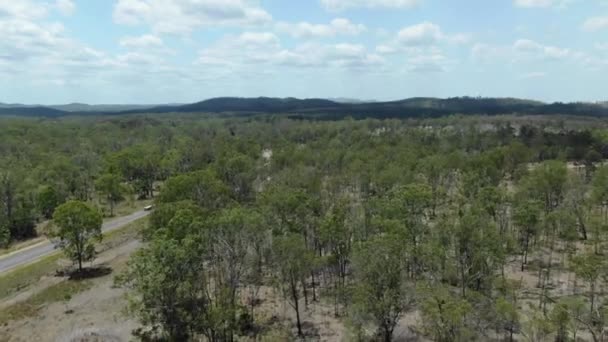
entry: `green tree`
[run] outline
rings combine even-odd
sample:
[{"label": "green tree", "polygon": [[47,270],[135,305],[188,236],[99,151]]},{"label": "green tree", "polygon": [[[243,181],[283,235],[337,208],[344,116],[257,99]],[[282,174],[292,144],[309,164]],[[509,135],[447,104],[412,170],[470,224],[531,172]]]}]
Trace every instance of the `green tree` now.
[{"label": "green tree", "polygon": [[420,288],[421,296],[422,300],[420,306],[424,329],[435,341],[442,342],[447,342],[456,341],[461,342],[474,340],[474,333],[467,323],[467,318],[473,309],[469,302],[450,292],[449,288],[438,284],[429,284]]},{"label": "green tree", "polygon": [[102,240],[102,234],[101,230],[102,220],[101,216],[97,210],[82,202],[78,201],[69,201],[57,208],[53,216],[53,227],[50,236],[58,239],[58,244],[64,251],[71,260],[78,262],[78,271],[82,272],[82,265],[83,261],[89,261],[94,259],[96,253],[94,243]]},{"label": "green tree", "polygon": [[3,248],[7,247],[11,241],[11,236],[9,226],[4,223],[0,222],[0,247]]},{"label": "green tree", "polygon": [[221,180],[217,178],[214,172],[210,170],[203,170],[194,172],[183,174],[170,178],[166,181],[160,194],[158,200],[159,203],[167,203],[187,200],[191,200],[200,207],[207,210],[216,210],[225,207],[229,201],[229,190]]},{"label": "green tree", "polygon": [[432,205],[432,190],[425,184],[409,184],[409,185],[397,187],[389,194],[388,202],[385,203],[384,215],[400,220],[404,228],[402,233],[408,254],[407,261],[407,267],[410,272],[411,277],[415,280],[423,268],[424,259],[420,258],[421,252],[421,246],[424,245],[429,234],[428,223],[428,219]]},{"label": "green tree", "polygon": [[345,301],[345,295],[346,279],[351,256],[353,233],[351,227],[346,222],[346,213],[347,209],[345,201],[338,201],[334,205],[328,212],[322,221],[319,234],[322,246],[330,253],[327,261],[333,270],[334,292],[334,309],[336,316],[339,310],[338,303]]},{"label": "green tree", "polygon": [[521,186],[535,199],[544,203],[544,208],[547,213],[557,208],[562,202],[565,195],[566,185],[568,178],[568,174],[566,166],[564,162],[554,160],[550,160],[542,163],[532,170],[530,174],[523,180]]},{"label": "green tree", "polygon": [[43,217],[47,219],[51,219],[53,215],[55,208],[63,202],[60,196],[56,190],[54,186],[44,186],[39,190],[37,200],[37,205],[39,210]]},{"label": "green tree", "polygon": [[585,302],[579,297],[565,297],[559,299],[557,303],[554,305],[549,317],[556,330],[555,341],[577,341],[577,332],[585,325],[582,323],[587,318],[584,312],[586,309]]},{"label": "green tree", "polygon": [[[220,305],[233,314],[226,317],[228,327],[236,327],[236,314],[239,308],[239,291],[242,287],[244,278],[246,274],[247,259],[252,251],[251,244],[256,242],[257,236],[260,232],[258,228],[263,220],[255,211],[239,207],[222,210],[212,222],[207,232],[211,247],[207,252],[211,261],[210,266],[216,275],[214,279],[215,287],[223,289],[224,293],[221,299],[227,301]],[[226,328],[226,334],[229,340],[233,339],[233,332]],[[303,259],[308,256],[302,255]]]},{"label": "green tree", "polygon": [[531,200],[519,199],[515,201],[514,216],[513,218],[515,223],[519,227],[520,233],[520,242],[522,253],[522,257],[521,270],[523,271],[527,262],[531,239],[537,234],[539,225],[541,220],[540,215],[541,207],[539,201]]},{"label": "green tree", "polygon": [[440,155],[433,155],[422,160],[420,168],[430,188],[431,198],[431,216],[435,217],[437,208],[445,199],[445,195],[446,191],[445,187],[446,179],[450,170],[447,167],[445,159]]},{"label": "green tree", "polygon": [[393,337],[393,332],[402,314],[413,307],[414,290],[409,286],[403,273],[403,258],[402,247],[397,239],[393,236],[388,235],[375,237],[359,246],[355,249],[353,257],[353,269],[355,281],[353,304],[359,313],[368,317],[376,326],[378,330],[378,335],[383,341],[390,342]]},{"label": "green tree", "polygon": [[545,317],[540,311],[535,311],[531,313],[529,318],[523,325],[524,328],[522,332],[527,341],[534,342],[543,342],[548,340],[549,335],[554,332],[555,328],[551,321]]},{"label": "green tree", "polygon": [[98,192],[102,194],[105,198],[110,207],[110,216],[114,216],[114,210],[116,203],[122,199],[125,189],[122,183],[122,179],[118,175],[109,173],[100,176],[95,183],[95,187]]},{"label": "green tree", "polygon": [[585,184],[580,176],[576,175],[569,176],[568,189],[565,204],[575,217],[577,221],[577,225],[584,240],[588,239],[587,230],[587,223],[590,206],[588,193],[589,187]]},{"label": "green tree", "polygon": [[519,327],[520,322],[520,315],[516,303],[507,299],[504,297],[500,297],[496,299],[496,310],[497,316],[498,330],[504,330],[507,335],[508,340],[512,342],[514,334]]},{"label": "green tree", "polygon": [[277,272],[278,280],[278,284],[284,296],[295,311],[298,335],[303,336],[301,320],[301,310],[299,302],[301,298],[300,289],[304,279],[309,275],[313,264],[313,254],[307,249],[302,237],[297,234],[289,233],[287,235],[274,238],[273,245],[273,250],[274,264]]},{"label": "green tree", "polygon": [[0,160],[0,222],[4,222],[9,227],[11,238],[16,240],[28,238],[36,236],[35,226],[34,203],[34,199],[27,194],[33,192],[27,184],[27,179],[18,175],[24,171],[17,167],[16,168],[10,160],[5,166],[3,160]]},{"label": "green tree", "polygon": [[493,277],[496,270],[500,266],[502,266],[505,255],[503,247],[500,243],[498,232],[492,220],[482,211],[476,208],[471,208],[466,210],[458,220],[454,232],[454,247],[456,251],[456,260],[460,276],[461,292],[464,298],[466,295],[466,289],[471,287],[478,291],[485,289],[489,294],[493,281]]},{"label": "green tree", "polygon": [[585,253],[574,256],[571,261],[571,267],[577,277],[584,279],[589,285],[590,312],[593,314],[595,309],[596,295],[598,279],[606,273],[605,265],[603,257],[593,253]]},{"label": "green tree", "polygon": [[127,270],[116,278],[117,284],[131,290],[129,298],[129,311],[137,315],[143,325],[152,329],[144,334],[150,337],[163,337],[170,341],[184,341],[195,338],[197,333],[204,333],[212,342],[217,333],[211,317],[212,305],[205,289],[206,276],[203,260],[200,254],[200,241],[192,240],[187,240],[183,243],[170,239],[156,239],[147,247],[137,251],[128,264]]},{"label": "green tree", "polygon": [[608,223],[608,166],[602,166],[594,173],[592,181],[591,198],[594,204],[598,205],[600,207],[602,216],[604,223]]},{"label": "green tree", "polygon": [[119,174],[126,180],[132,184],[134,188],[142,198],[153,197],[154,193],[154,182],[161,174],[161,154],[158,146],[153,144],[140,144],[131,146],[111,155],[107,159],[108,166],[107,173]]},{"label": "green tree", "polygon": [[553,324],[556,330],[555,342],[564,342],[568,341],[569,331],[573,323],[567,305],[561,303],[557,303],[553,308],[549,316],[549,318]]}]

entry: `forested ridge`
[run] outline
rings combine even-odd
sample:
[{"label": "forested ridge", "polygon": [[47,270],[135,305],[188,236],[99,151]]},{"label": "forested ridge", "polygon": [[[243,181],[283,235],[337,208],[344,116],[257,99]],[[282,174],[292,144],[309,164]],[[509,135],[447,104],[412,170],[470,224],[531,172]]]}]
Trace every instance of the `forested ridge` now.
[{"label": "forested ridge", "polygon": [[[392,341],[401,338],[440,341],[510,340],[533,341],[603,340],[608,334],[608,314],[606,244],[608,228],[608,124],[596,118],[528,116],[452,116],[434,119],[296,120],[279,115],[254,115],[243,118],[221,118],[211,115],[154,114],[110,117],[43,119],[0,118],[0,242],[6,244],[33,236],[36,223],[50,218],[61,228],[71,225],[70,215],[76,211],[95,238],[99,209],[110,215],[112,207],[129,196],[155,199],[149,225],[140,233],[145,245],[132,256],[126,269],[116,277],[116,285],[129,290],[128,313],[142,324],[134,335],[143,340],[209,341],[322,339],[318,311],[339,323],[346,341]],[[267,304],[276,300],[285,308],[280,316]]]},{"label": "forested ridge", "polygon": [[50,106],[0,105],[0,115],[45,117],[110,115],[158,113],[218,113],[236,116],[245,116],[255,114],[281,114],[292,118],[337,120],[349,117],[358,119],[373,118],[379,119],[394,118],[417,118],[449,116],[454,114],[471,115],[506,115],[510,114],[527,115],[566,115],[600,117],[608,115],[608,108],[601,103],[564,103],[560,102],[550,103],[514,98],[485,98],[477,97],[431,98],[411,98],[397,101],[345,103],[322,99],[272,98],[266,97],[250,98],[228,97],[218,97],[190,104],[149,106],[137,105],[100,105],[92,106],[81,104]]}]

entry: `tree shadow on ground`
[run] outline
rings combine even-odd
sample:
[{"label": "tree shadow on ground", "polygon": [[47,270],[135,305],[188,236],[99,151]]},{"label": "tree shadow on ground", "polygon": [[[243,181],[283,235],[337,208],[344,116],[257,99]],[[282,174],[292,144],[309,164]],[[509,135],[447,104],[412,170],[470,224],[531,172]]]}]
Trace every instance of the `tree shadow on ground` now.
[{"label": "tree shadow on ground", "polygon": [[108,275],[112,273],[112,268],[104,265],[99,265],[99,266],[84,268],[81,270],[69,268],[69,269],[58,270],[56,273],[57,276],[64,277],[68,277],[69,280],[83,280],[96,278],[101,277]]}]

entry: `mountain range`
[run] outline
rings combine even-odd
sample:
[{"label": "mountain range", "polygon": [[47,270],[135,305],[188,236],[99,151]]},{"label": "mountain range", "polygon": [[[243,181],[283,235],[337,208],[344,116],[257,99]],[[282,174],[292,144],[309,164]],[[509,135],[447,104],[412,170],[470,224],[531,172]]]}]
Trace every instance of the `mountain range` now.
[{"label": "mountain range", "polygon": [[[48,108],[55,109],[60,111],[69,112],[108,112],[108,113],[132,110],[141,110],[156,107],[159,105],[140,105],[136,104],[132,105],[114,104],[91,105],[83,103],[74,103],[59,105],[36,105],[14,104],[0,103],[0,109],[30,108]],[[178,103],[173,105],[179,105]]]},{"label": "mountain range", "polygon": [[0,104],[0,115],[9,116],[58,117],[64,116],[105,115],[179,113],[221,113],[233,115],[269,114],[284,115],[295,118],[336,119],[347,117],[360,118],[372,117],[381,118],[435,117],[454,114],[473,115],[499,115],[503,114],[548,115],[608,116],[608,106],[604,103],[585,103],[581,102],[571,103],[546,103],[538,101],[513,98],[488,98],[474,97],[434,98],[418,97],[395,101],[380,102],[376,101],[364,102],[350,99],[344,100],[281,98],[260,97],[256,98],[220,97],[189,104],[139,105],[91,105],[79,103],[47,106],[40,105]]}]

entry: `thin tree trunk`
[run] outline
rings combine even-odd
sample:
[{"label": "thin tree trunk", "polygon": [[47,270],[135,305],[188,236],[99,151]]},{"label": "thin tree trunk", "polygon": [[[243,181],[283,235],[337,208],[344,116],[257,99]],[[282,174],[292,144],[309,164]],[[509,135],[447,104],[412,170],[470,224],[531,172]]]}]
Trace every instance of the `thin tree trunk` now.
[{"label": "thin tree trunk", "polygon": [[313,302],[316,302],[317,298],[316,297],[316,293],[315,276],[315,272],[313,271],[311,271],[312,287]]},{"label": "thin tree trunk", "polygon": [[527,263],[528,252],[529,242],[529,235],[526,234],[525,241],[524,251],[522,263],[521,268],[522,273],[524,271],[524,267]]},{"label": "thin tree trunk", "polygon": [[593,314],[595,301],[595,285],[596,287],[595,281],[592,281],[591,283],[590,290],[591,292],[590,297],[591,295],[590,302],[590,313]]},{"label": "thin tree trunk", "polygon": [[300,316],[298,299],[297,290],[297,283],[293,283],[291,287],[292,287],[292,298],[294,302],[294,308],[296,312],[296,318],[297,324],[298,336],[303,337],[303,335]]},{"label": "thin tree trunk", "polygon": [[305,307],[307,310],[308,306],[308,293],[305,279],[301,280],[303,291],[303,293],[305,301]]}]

